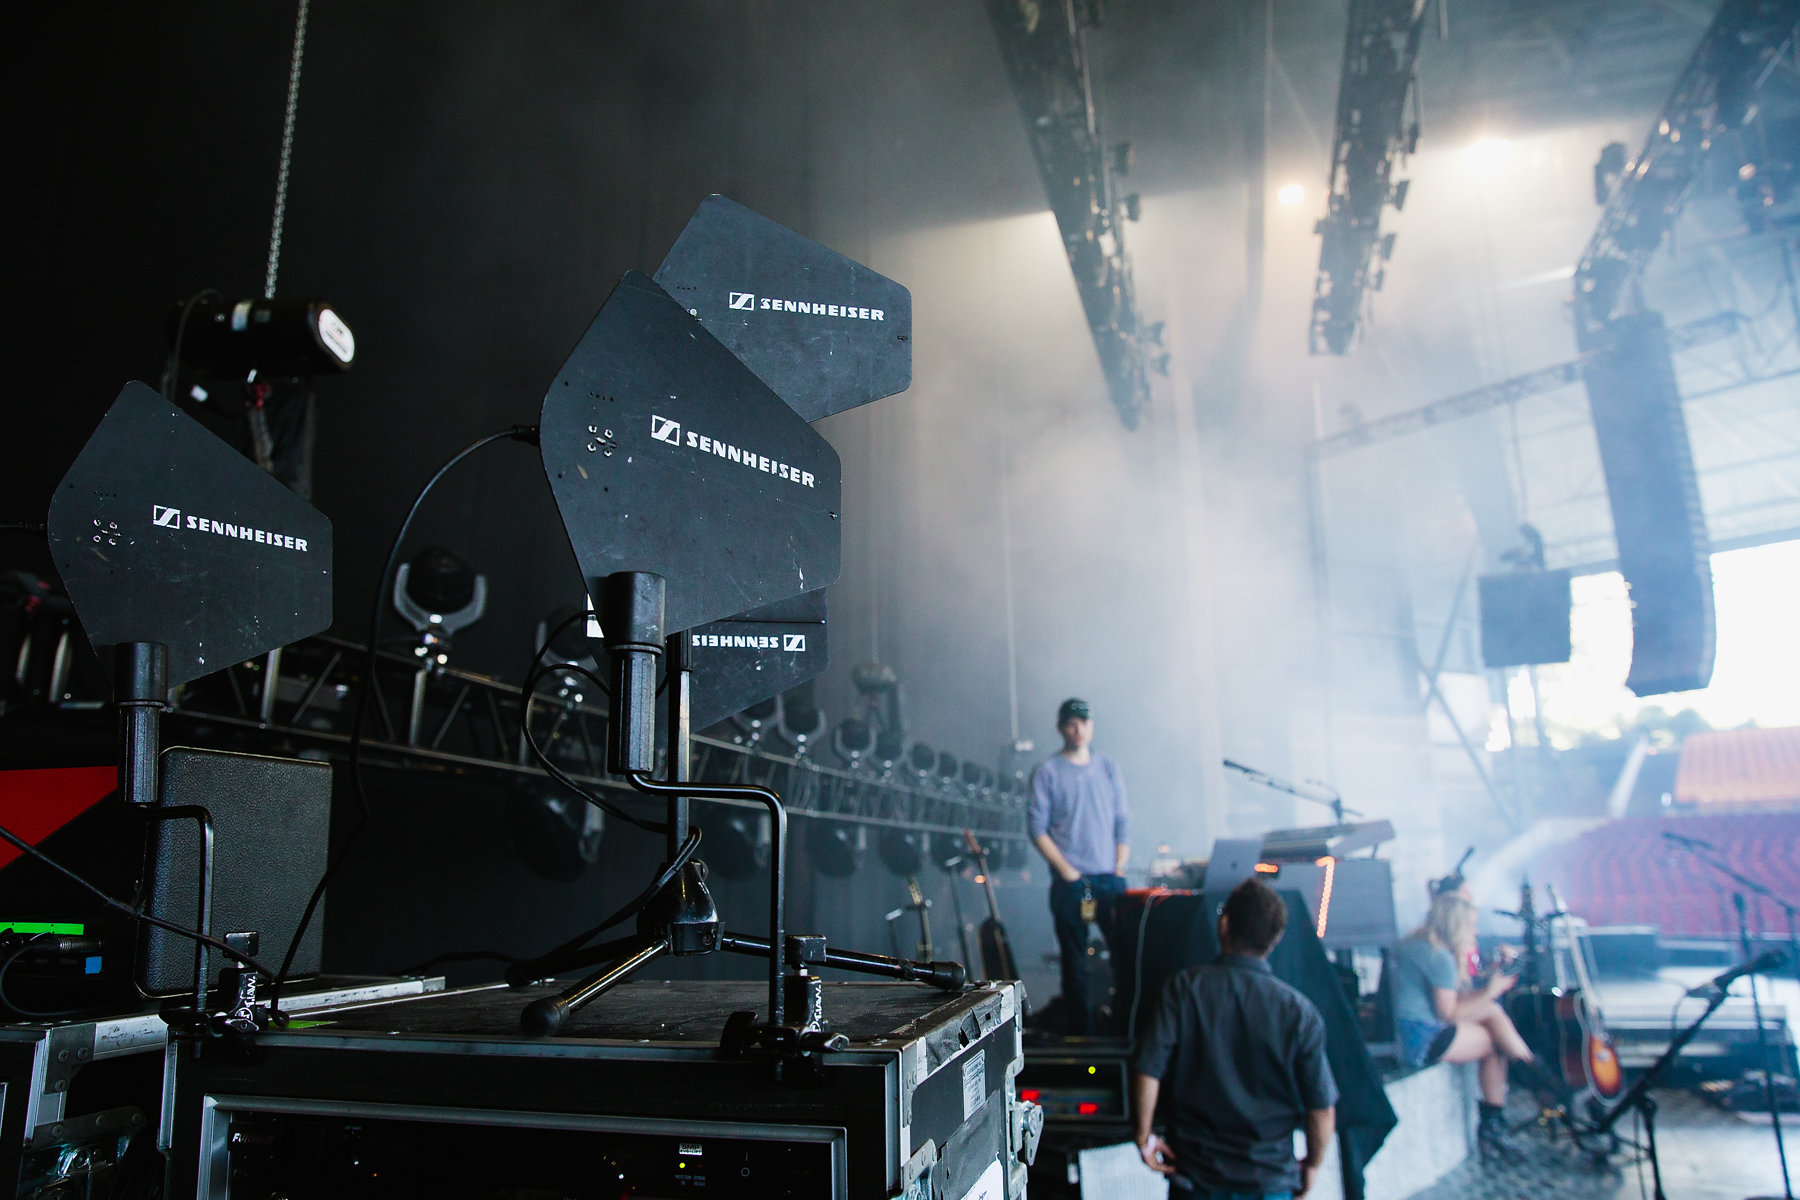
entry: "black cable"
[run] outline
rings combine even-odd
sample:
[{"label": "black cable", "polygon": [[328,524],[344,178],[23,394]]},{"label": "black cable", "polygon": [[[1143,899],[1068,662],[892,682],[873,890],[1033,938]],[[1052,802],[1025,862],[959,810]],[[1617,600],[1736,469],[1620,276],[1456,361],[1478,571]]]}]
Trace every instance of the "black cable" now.
[{"label": "black cable", "polygon": [[216,288],[208,287],[196,293],[184,304],[177,322],[175,334],[163,374],[161,391],[165,401],[174,404],[173,388],[179,376],[180,364],[180,353],[188,320],[196,305],[208,297],[223,300],[221,293]]},{"label": "black cable", "polygon": [[330,879],[337,873],[368,823],[371,812],[362,776],[363,728],[376,678],[380,626],[387,599],[388,578],[394,573],[401,546],[413,520],[427,495],[449,470],[476,451],[500,440],[515,440],[535,445],[539,435],[536,427],[516,425],[473,441],[445,462],[416,495],[391,544],[374,592],[362,681],[354,710],[349,759],[352,789],[358,808],[357,822],[325,870],[312,893],[278,971],[273,977],[269,993],[271,1009],[279,1015],[279,996],[300,945]]},{"label": "black cable", "polygon": [[105,906],[138,921],[204,944],[222,953],[232,960],[253,969],[266,976],[270,974],[268,967],[255,958],[218,939],[141,911],[115,898],[55,860],[4,826],[0,826],[0,837],[20,850],[99,898]]},{"label": "black cable", "polygon": [[84,1010],[80,1008],[42,1011],[28,1009],[12,1000],[6,992],[4,984],[5,975],[22,955],[45,937],[53,936],[47,933],[39,933],[29,938],[12,952],[0,966],[0,1007],[28,1020],[59,1020],[79,1015]]},{"label": "black cable", "polygon": [[606,692],[605,684],[591,672],[575,664],[566,662],[540,663],[541,658],[558,636],[576,622],[586,620],[594,615],[591,610],[584,610],[571,616],[549,631],[533,656],[520,691],[521,731],[528,747],[551,778],[603,812],[649,833],[667,836],[667,824],[641,818],[584,787],[555,764],[537,741],[530,725],[531,709],[536,700],[535,689],[538,682],[546,675],[559,671],[566,671],[586,678]]},{"label": "black cable", "polygon": [[609,915],[596,925],[538,957],[513,964],[506,973],[508,983],[521,986],[547,971],[553,975],[559,968],[559,961],[581,950],[591,939],[641,910],[653,897],[671,882],[679,871],[693,860],[701,841],[701,829],[693,826],[673,861],[663,869],[655,880],[631,901]]}]

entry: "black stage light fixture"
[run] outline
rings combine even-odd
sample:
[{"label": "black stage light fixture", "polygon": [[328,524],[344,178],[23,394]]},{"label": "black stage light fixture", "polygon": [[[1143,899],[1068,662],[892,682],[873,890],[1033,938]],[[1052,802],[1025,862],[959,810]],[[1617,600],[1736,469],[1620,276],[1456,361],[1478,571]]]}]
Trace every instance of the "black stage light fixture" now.
[{"label": "black stage light fixture", "polygon": [[393,607],[420,634],[420,643],[413,652],[433,667],[447,665],[451,635],[479,620],[486,610],[487,577],[474,571],[461,557],[444,547],[428,547],[397,568],[393,591]]},{"label": "black stage light fixture", "polygon": [[935,773],[938,757],[937,752],[923,742],[913,742],[907,751],[907,764],[915,775],[922,781],[932,778]]},{"label": "black stage light fixture", "polygon": [[971,795],[980,794],[983,778],[983,769],[981,765],[971,760],[965,760],[961,765],[960,779],[963,786]]},{"label": "black stage light fixture", "polygon": [[776,733],[781,740],[794,749],[796,757],[803,756],[825,738],[828,727],[826,715],[817,703],[812,682],[808,682],[782,694]]},{"label": "black stage light fixture", "polygon": [[553,609],[536,627],[533,649],[544,647],[543,662],[567,664],[594,669],[596,661],[590,635],[597,627],[591,616],[585,624],[574,619],[587,610],[586,606],[565,605]]},{"label": "black stage light fixture", "polygon": [[356,346],[353,332],[329,302],[319,298],[290,298],[225,301],[215,293],[207,293],[191,301],[177,302],[168,316],[167,331],[171,346],[182,363],[207,375],[242,378],[252,370],[266,378],[303,378],[329,372],[346,372],[355,362]]},{"label": "black stage light fixture", "polygon": [[781,719],[782,704],[781,697],[777,695],[751,705],[740,712],[731,715],[730,722],[734,728],[733,739],[738,744],[754,747],[775,730]]},{"label": "black stage light fixture", "polygon": [[586,801],[533,780],[523,780],[511,790],[506,803],[506,823],[512,845],[527,868],[545,879],[567,882],[580,878],[599,858],[604,830],[604,816],[598,808]]},{"label": "black stage light fixture", "polygon": [[832,731],[832,747],[839,760],[853,770],[863,765],[864,760],[873,754],[876,748],[876,733],[869,723],[860,718],[850,717],[839,721]]},{"label": "black stage light fixture", "polygon": [[935,772],[940,786],[955,790],[961,773],[961,762],[953,755],[945,751],[938,754],[935,765]]},{"label": "black stage light fixture", "polygon": [[740,880],[750,877],[766,867],[769,842],[766,833],[766,818],[761,815],[741,812],[713,812],[702,818],[707,865],[712,872],[727,880]]},{"label": "black stage light fixture", "polygon": [[905,740],[901,732],[884,728],[877,733],[871,758],[875,768],[885,774],[899,764],[906,752]]},{"label": "black stage light fixture", "polygon": [[891,826],[882,828],[877,839],[878,854],[884,866],[895,875],[905,877],[917,875],[929,857],[929,835],[923,831]]},{"label": "black stage light fixture", "polygon": [[858,870],[860,853],[866,840],[866,832],[859,826],[854,828],[845,822],[827,819],[813,819],[809,823],[806,839],[807,849],[815,869],[821,874],[833,878],[847,878]]}]

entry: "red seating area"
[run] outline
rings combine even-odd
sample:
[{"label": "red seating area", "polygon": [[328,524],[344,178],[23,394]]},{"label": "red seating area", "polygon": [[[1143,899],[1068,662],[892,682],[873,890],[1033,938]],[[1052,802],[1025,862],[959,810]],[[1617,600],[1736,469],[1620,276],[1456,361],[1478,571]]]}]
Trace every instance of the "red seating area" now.
[{"label": "red seating area", "polygon": [[[1714,845],[1719,859],[1778,894],[1800,904],[1800,813],[1629,818],[1608,822],[1549,852],[1532,874],[1534,879],[1555,883],[1568,907],[1591,925],[1654,925],[1664,937],[1736,936],[1736,916],[1730,897],[1736,886],[1731,880],[1662,834],[1667,831]],[[1779,908],[1764,901],[1759,925],[1755,896],[1750,896],[1750,930],[1785,931],[1785,918]]]}]

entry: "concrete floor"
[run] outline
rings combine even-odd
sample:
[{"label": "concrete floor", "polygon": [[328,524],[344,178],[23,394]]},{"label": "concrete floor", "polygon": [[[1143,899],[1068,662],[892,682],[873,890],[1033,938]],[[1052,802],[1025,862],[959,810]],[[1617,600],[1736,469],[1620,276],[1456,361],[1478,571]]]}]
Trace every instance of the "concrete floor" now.
[{"label": "concrete floor", "polygon": [[[1729,1114],[1684,1091],[1658,1092],[1657,1132],[1665,1194],[1669,1200],[1744,1200],[1748,1197],[1783,1196],[1782,1178],[1775,1141],[1766,1121],[1757,1123]],[[1607,1164],[1597,1165],[1592,1157],[1573,1148],[1565,1136],[1551,1137],[1530,1123],[1514,1135],[1524,1149],[1519,1161],[1503,1164],[1469,1160],[1431,1187],[1415,1194],[1410,1200],[1635,1200],[1652,1195],[1649,1163],[1625,1147]],[[1800,1120],[1783,1121],[1790,1170],[1800,1166]],[[1621,1122],[1621,1133],[1633,1136],[1630,1117]],[[1522,1110],[1514,1115],[1528,1123],[1530,1115]],[[1367,1200],[1400,1200],[1372,1195]]]}]

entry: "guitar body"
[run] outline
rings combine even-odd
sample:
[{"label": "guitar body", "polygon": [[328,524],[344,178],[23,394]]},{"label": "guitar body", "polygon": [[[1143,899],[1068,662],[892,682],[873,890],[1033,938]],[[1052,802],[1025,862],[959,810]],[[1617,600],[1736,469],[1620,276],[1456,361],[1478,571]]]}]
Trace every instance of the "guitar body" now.
[{"label": "guitar body", "polygon": [[1016,980],[1020,977],[1004,926],[996,917],[991,916],[983,922],[979,932],[980,950],[984,974],[988,980]]},{"label": "guitar body", "polygon": [[980,878],[984,885],[989,914],[979,929],[979,945],[984,977],[990,980],[1016,980],[1020,977],[1007,934],[999,915],[997,900],[984,849],[970,829],[963,830],[967,847],[980,873]]},{"label": "guitar body", "polygon": [[1587,1087],[1602,1103],[1613,1104],[1622,1094],[1625,1088],[1623,1073],[1616,1048],[1599,1017],[1579,988],[1557,997],[1557,1016],[1561,1032],[1563,1074],[1573,1087]]}]

